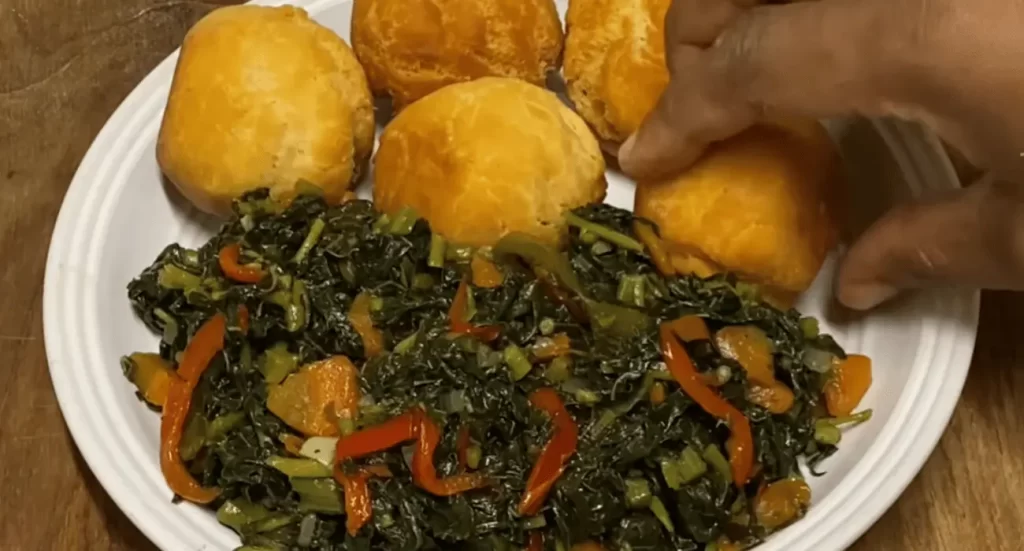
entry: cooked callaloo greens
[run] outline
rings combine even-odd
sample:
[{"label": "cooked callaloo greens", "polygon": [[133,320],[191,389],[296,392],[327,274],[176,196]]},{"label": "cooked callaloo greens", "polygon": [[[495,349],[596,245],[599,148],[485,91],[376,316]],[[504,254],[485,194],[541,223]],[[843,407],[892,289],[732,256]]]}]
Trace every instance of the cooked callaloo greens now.
[{"label": "cooked callaloo greens", "polygon": [[869,419],[870,411],[853,413],[870,382],[870,362],[864,356],[848,355],[809,318],[766,305],[755,288],[726,277],[665,276],[657,269],[656,229],[617,208],[601,204],[567,213],[570,239],[562,252],[523,234],[511,234],[490,248],[472,250],[444,240],[410,209],[387,217],[362,200],[329,207],[316,195],[302,195],[284,209],[261,190],[235,201],[233,218],[198,251],[172,244],[128,286],[133,309],[160,338],[159,352],[125,356],[121,366],[147,404],[162,409],[161,466],[168,484],[179,498],[215,507],[219,521],[239,532],[245,550],[481,549],[737,550],[749,547],[801,516],[812,498],[799,465],[814,473],[840,442],[843,428]]}]

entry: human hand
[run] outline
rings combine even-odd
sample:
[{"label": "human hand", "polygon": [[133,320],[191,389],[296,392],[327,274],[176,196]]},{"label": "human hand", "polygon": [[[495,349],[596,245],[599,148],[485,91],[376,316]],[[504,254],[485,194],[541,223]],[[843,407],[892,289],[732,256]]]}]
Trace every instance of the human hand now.
[{"label": "human hand", "polygon": [[922,122],[964,153],[975,164],[991,169],[993,177],[947,196],[897,208],[873,225],[848,251],[839,270],[837,293],[840,302],[857,309],[868,309],[908,288],[936,285],[961,285],[987,288],[1024,289],[1024,233],[1024,118],[1016,117],[1024,76],[1017,66],[1024,53],[1024,2],[1017,0],[825,0],[778,5],[758,5],[757,0],[674,0],[666,19],[666,52],[671,81],[651,115],[619,151],[620,167],[638,180],[659,178],[685,169],[713,142],[727,138],[774,114],[826,117],[854,114],[877,116],[894,115]]}]

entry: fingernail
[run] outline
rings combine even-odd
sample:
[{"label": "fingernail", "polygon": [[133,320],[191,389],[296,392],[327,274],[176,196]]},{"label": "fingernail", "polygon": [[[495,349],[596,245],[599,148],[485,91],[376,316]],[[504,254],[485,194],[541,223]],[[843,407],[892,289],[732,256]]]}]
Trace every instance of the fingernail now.
[{"label": "fingernail", "polygon": [[856,310],[869,310],[895,297],[898,293],[898,289],[889,285],[877,283],[851,285],[845,289],[841,289],[838,295],[840,302],[849,308]]}]

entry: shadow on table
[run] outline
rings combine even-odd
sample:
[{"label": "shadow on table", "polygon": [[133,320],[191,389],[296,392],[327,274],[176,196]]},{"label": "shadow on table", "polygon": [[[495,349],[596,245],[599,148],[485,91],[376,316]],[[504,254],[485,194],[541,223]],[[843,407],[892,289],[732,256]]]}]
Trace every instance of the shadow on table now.
[{"label": "shadow on table", "polygon": [[[157,549],[121,511],[106,492],[102,486],[92,473],[85,461],[76,447],[72,446],[73,459],[91,499],[96,505],[102,518],[111,544],[117,548],[129,549],[133,551],[157,551]],[[71,440],[70,433],[67,438]]]}]

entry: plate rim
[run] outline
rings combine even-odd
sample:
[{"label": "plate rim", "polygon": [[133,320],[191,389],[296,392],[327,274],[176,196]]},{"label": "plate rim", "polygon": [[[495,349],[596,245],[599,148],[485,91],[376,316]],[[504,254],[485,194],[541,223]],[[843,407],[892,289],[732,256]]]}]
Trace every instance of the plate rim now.
[{"label": "plate rim", "polygon": [[[164,550],[210,549],[209,542],[188,539],[190,525],[181,514],[155,522],[142,516],[158,517],[152,500],[136,493],[124,478],[138,478],[139,474],[111,469],[111,458],[91,436],[97,432],[90,416],[103,415],[101,405],[84,403],[69,367],[63,339],[80,328],[69,326],[68,306],[76,304],[65,299],[68,278],[82,275],[64,265],[66,248],[85,237],[78,230],[83,205],[107,200],[109,186],[101,176],[118,169],[112,145],[132,138],[127,130],[152,123],[150,109],[140,109],[159,99],[162,89],[167,86],[180,49],[175,49],[138,83],[107,120],[82,159],[63,198],[49,244],[44,278],[43,311],[44,339],[50,377],[65,423],[88,467],[119,508],[154,544]],[[868,476],[875,484],[853,487],[849,473],[835,489],[844,488],[852,498],[835,512],[828,511],[828,528],[822,523],[809,530],[817,533],[817,540],[789,529],[774,536],[758,549],[846,549],[884,514],[921,470],[940,440],[956,408],[970,366],[976,340],[980,307],[980,291],[958,291],[938,295],[934,299],[948,316],[936,321],[933,334],[952,336],[931,349],[931,357],[945,357],[943,377],[937,377],[901,394],[899,402],[927,393],[931,410],[912,412],[907,418],[922,429],[897,444],[902,453],[876,458],[871,467],[882,464],[887,476]],[[900,162],[909,158],[916,160],[901,170],[918,172],[917,181],[932,187],[959,187],[959,179],[937,137],[917,125],[891,120],[877,120],[871,122]],[[322,10],[351,3],[351,0],[294,0],[288,4],[306,9],[313,17]],[[249,4],[278,5],[284,2],[257,0]],[[862,457],[850,472],[867,468]],[[189,504],[184,515],[190,516],[200,509]],[[814,520],[818,509],[812,508],[805,520]],[[875,450],[882,433],[871,444],[869,450]],[[866,512],[862,507],[866,502],[872,505]],[[860,515],[849,520],[854,511]]]}]

